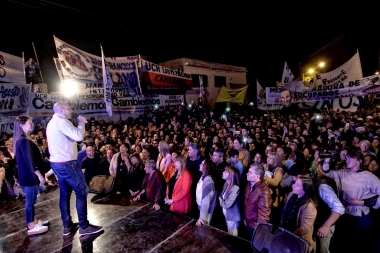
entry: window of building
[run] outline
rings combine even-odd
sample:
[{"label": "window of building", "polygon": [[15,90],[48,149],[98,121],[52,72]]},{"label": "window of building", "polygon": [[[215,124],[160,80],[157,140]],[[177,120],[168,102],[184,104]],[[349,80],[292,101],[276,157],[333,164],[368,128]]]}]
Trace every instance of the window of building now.
[{"label": "window of building", "polygon": [[193,87],[199,87],[200,83],[200,81],[199,77],[201,76],[203,80],[203,87],[208,87],[208,79],[207,75],[204,75],[192,74],[192,79]]},{"label": "window of building", "polygon": [[215,87],[221,87],[226,86],[226,77],[224,76],[214,76],[214,81]]}]

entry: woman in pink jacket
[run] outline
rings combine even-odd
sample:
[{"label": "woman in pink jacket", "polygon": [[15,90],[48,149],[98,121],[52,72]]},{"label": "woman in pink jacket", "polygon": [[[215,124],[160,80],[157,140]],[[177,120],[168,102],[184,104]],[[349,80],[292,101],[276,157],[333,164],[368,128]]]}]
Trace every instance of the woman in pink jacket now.
[{"label": "woman in pink jacket", "polygon": [[169,205],[171,211],[179,213],[186,214],[190,212],[192,208],[192,199],[190,191],[190,187],[192,182],[192,178],[190,173],[186,169],[186,162],[182,156],[176,156],[174,163],[176,171],[173,177],[176,177],[177,179],[175,183],[172,195],[172,198],[165,198],[165,203]]}]

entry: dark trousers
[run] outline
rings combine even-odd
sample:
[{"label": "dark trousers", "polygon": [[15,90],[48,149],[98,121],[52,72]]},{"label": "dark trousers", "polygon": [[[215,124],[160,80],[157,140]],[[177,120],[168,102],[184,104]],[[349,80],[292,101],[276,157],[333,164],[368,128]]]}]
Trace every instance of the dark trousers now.
[{"label": "dark trousers", "polygon": [[80,227],[83,229],[87,228],[89,223],[87,219],[87,202],[88,188],[82,171],[79,166],[77,161],[75,160],[64,163],[51,163],[51,167],[58,178],[60,191],[60,206],[61,216],[63,223],[64,227],[68,228],[72,226],[72,221],[70,213],[70,200],[72,192],[74,191],[76,196],[76,206],[79,222]]}]

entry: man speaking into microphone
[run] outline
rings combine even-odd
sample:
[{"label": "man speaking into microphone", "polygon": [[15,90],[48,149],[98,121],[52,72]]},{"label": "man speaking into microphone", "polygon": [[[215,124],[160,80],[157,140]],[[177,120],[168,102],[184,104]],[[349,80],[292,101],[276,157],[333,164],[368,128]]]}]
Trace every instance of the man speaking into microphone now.
[{"label": "man speaking into microphone", "polygon": [[[64,102],[56,102],[53,107],[54,113],[53,117],[48,123],[46,132],[49,145],[50,159],[51,167],[58,178],[60,190],[60,210],[64,228],[63,235],[69,235],[73,233],[80,227],[79,232],[80,235],[94,234],[102,231],[103,227],[90,224],[87,218],[87,202],[88,188],[83,174],[77,161],[78,148],[77,147],[77,142],[82,141],[84,136],[86,118],[82,116],[74,114],[70,106]],[[76,196],[76,205],[79,223],[72,223],[70,212],[70,197],[73,190]],[[77,116],[77,128],[70,120],[73,115]]]}]

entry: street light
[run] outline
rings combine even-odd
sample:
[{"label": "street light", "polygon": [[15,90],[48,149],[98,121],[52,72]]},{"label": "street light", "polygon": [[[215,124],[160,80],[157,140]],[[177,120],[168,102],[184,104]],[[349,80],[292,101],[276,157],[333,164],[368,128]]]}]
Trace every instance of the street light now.
[{"label": "street light", "polygon": [[307,68],[307,72],[302,74],[302,78],[304,83],[308,83],[312,80],[313,76],[315,73],[319,73],[318,69],[323,69],[325,66],[325,61],[324,63],[323,61],[318,63],[317,67],[312,67],[308,69]]}]

